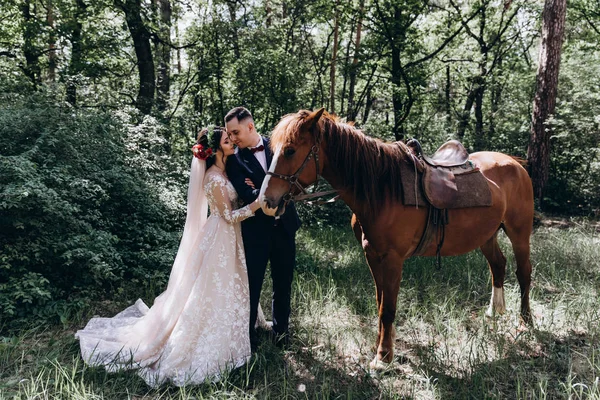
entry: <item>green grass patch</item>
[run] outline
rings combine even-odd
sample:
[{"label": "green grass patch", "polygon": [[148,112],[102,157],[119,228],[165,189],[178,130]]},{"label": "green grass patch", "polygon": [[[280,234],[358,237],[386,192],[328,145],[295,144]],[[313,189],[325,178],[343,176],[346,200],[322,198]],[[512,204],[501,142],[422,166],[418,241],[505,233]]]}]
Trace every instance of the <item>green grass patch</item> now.
[{"label": "green grass patch", "polygon": [[[206,398],[309,399],[371,399],[384,398],[445,399],[449,398],[498,399],[512,398],[543,399],[600,399],[600,235],[589,228],[577,226],[569,229],[539,228],[532,237],[533,284],[531,294],[535,326],[529,330],[519,324],[519,291],[514,272],[514,259],[508,239],[501,233],[500,245],[508,260],[505,291],[508,313],[492,320],[483,316],[491,294],[491,281],[484,257],[477,251],[462,256],[445,258],[439,270],[433,258],[414,258],[406,262],[398,301],[396,358],[387,371],[376,375],[369,373],[368,364],[374,355],[377,316],[373,281],[361,250],[349,228],[306,228],[298,236],[298,263],[293,289],[292,346],[284,352],[265,342],[247,366],[228,374],[219,382],[181,388],[167,386],[152,390],[133,372],[107,373],[101,368],[88,368],[82,362],[74,333],[94,313],[110,315],[136,300],[124,294],[116,301],[97,304],[96,308],[59,326],[37,326],[33,321],[28,328],[0,338],[0,399],[202,399]],[[270,285],[268,277],[265,281],[262,303],[268,318]],[[159,293],[148,293],[146,300]]]}]

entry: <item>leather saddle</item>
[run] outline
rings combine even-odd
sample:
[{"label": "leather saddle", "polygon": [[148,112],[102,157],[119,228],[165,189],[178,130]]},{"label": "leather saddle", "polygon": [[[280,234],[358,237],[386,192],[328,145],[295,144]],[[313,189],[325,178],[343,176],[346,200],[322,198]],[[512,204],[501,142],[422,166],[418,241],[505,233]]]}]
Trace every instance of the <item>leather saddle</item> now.
[{"label": "leather saddle", "polygon": [[459,194],[455,176],[474,171],[475,167],[469,160],[469,154],[463,145],[459,142],[455,140],[451,140],[445,143],[431,156],[426,156],[422,151],[420,143],[416,139],[412,139],[406,143],[413,152],[417,159],[422,161],[419,166],[423,173],[423,178],[422,185],[427,201],[436,208],[441,209],[446,209],[457,208],[458,204]]},{"label": "leather saddle", "polygon": [[[425,255],[432,244],[436,243],[436,254],[438,269],[441,265],[441,251],[445,236],[445,227],[449,222],[448,209],[488,206],[492,204],[491,192],[486,179],[476,166],[470,161],[468,152],[460,142],[453,140],[446,142],[432,155],[428,156],[423,153],[420,143],[415,139],[411,139],[407,143],[415,169],[413,174],[412,165],[403,171],[401,175],[403,180],[402,185],[405,196],[403,200],[405,205],[418,205],[423,202],[429,203],[428,212],[424,230],[419,243],[412,255]],[[422,190],[418,189],[416,183],[420,181]]]},{"label": "leather saddle", "polygon": [[464,165],[468,161],[469,155],[464,146],[459,142],[455,140],[450,140],[442,145],[430,158],[423,154],[423,160],[428,164],[435,167],[455,167]]}]

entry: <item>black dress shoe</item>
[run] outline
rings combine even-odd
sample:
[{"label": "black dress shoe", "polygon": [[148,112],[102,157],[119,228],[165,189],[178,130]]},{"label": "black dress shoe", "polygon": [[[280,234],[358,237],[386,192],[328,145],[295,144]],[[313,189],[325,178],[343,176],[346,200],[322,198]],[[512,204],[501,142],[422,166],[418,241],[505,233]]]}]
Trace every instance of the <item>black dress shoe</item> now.
[{"label": "black dress shoe", "polygon": [[257,331],[255,329],[250,335],[250,341],[251,353],[256,353],[259,343],[259,335]]},{"label": "black dress shoe", "polygon": [[269,337],[272,343],[277,347],[281,349],[284,349],[289,347],[290,341],[290,336],[289,332],[281,333],[277,333],[274,331],[270,331],[270,333]]}]

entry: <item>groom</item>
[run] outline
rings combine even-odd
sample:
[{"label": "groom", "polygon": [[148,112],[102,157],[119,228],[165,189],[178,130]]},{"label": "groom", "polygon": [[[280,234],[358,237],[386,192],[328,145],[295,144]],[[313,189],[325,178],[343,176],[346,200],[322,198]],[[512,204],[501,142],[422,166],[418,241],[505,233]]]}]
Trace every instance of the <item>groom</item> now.
[{"label": "groom", "polygon": [[[272,307],[273,313],[273,333],[277,345],[285,345],[288,341],[288,327],[290,312],[291,287],[295,262],[295,234],[301,224],[293,204],[291,202],[279,219],[264,214],[262,210],[258,210],[253,218],[248,218],[241,223],[243,240],[246,258],[250,293],[250,339],[252,351],[256,350],[258,342],[255,326],[260,295],[268,260],[271,264],[271,276],[273,283]],[[258,197],[261,186],[272,161],[272,155],[269,145],[269,139],[260,135],[256,130],[252,116],[249,110],[243,107],[235,107],[225,117],[226,128],[232,140],[238,147],[236,154],[228,158],[226,168],[228,177],[233,184],[239,196],[246,204],[250,204]],[[248,180],[252,182],[254,188],[248,184]]]}]

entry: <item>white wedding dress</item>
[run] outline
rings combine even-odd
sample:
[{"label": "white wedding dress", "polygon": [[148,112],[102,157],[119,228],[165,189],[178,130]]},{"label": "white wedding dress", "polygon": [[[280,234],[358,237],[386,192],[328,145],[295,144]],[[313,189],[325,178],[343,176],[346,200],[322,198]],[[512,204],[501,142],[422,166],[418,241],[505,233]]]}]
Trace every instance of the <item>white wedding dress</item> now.
[{"label": "white wedding dress", "polygon": [[[136,368],[138,373],[150,386],[157,386],[169,380],[179,386],[201,383],[206,380],[218,381],[223,371],[243,365],[251,355],[249,336],[249,291],[240,222],[254,215],[248,206],[234,210],[237,194],[230,181],[215,167],[204,172],[205,162],[194,158],[188,193],[188,213],[183,237],[174,263],[166,290],[156,298],[152,307],[148,308],[141,299],[112,318],[92,318],[84,329],[77,332],[84,361],[91,365],[100,365],[111,371]],[[207,205],[210,205],[211,215],[207,218]]]}]

